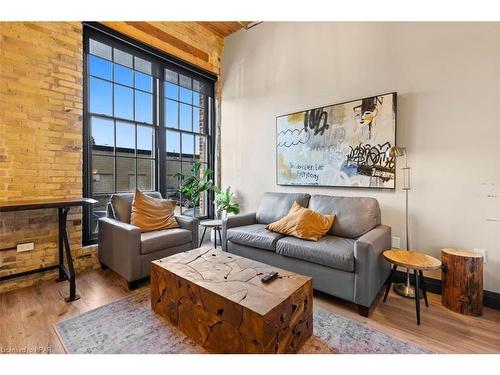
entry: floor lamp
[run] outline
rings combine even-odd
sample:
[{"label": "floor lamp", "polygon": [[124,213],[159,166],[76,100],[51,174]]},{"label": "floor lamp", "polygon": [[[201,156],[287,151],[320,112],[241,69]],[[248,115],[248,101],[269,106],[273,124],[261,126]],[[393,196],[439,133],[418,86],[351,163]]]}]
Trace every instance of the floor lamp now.
[{"label": "floor lamp", "polygon": [[[403,181],[402,188],[405,192],[405,209],[406,217],[405,215],[406,238],[406,250],[409,251],[410,250],[409,241],[409,221],[408,198],[408,194],[411,189],[410,182],[410,168],[408,165],[408,160],[407,149],[401,147],[393,146],[386,151],[386,157],[390,159],[405,156],[405,166],[406,167],[402,168],[403,174]],[[415,292],[414,288],[410,283],[410,271],[411,270],[407,269],[406,282],[404,283],[394,284],[393,290],[398,294],[405,297],[411,298],[415,298]]]}]

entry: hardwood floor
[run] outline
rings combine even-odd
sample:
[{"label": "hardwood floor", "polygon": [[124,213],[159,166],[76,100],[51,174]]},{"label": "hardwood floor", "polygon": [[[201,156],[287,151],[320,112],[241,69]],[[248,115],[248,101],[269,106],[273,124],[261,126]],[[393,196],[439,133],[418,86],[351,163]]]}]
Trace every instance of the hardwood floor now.
[{"label": "hardwood floor", "polygon": [[[111,271],[92,270],[79,274],[77,281],[77,291],[81,298],[73,303],[65,303],[63,299],[67,292],[67,283],[58,283],[49,281],[30,287],[0,294],[0,353],[33,352],[63,353],[64,351],[52,326],[54,322],[66,319],[122,298],[130,294],[124,281]],[[415,319],[414,301],[398,296],[391,292],[385,304],[379,299],[368,319],[357,314],[357,306],[321,293],[315,293],[314,300],[315,305],[355,320],[386,333],[415,343],[440,353],[500,353],[500,311],[486,308],[482,317],[468,317],[451,312],[442,306],[439,295],[430,294],[430,308],[422,307],[421,326],[417,326]],[[148,282],[142,282],[139,289],[148,289]]]}]

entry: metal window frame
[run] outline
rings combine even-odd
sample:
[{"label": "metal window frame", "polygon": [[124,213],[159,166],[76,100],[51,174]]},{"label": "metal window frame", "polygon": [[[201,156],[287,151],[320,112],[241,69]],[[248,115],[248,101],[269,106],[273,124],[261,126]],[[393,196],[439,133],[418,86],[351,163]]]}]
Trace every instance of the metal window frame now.
[{"label": "metal window frame", "polygon": [[[164,123],[164,84],[165,80],[164,73],[167,68],[200,81],[208,87],[206,95],[206,109],[208,113],[205,134],[206,139],[207,157],[205,164],[214,171],[215,161],[215,83],[217,79],[216,75],[198,67],[124,35],[96,22],[83,22],[83,149],[83,197],[111,195],[115,193],[92,193],[92,177],[91,173],[92,147],[90,143],[91,131],[91,120],[92,116],[102,117],[113,121],[115,138],[114,150],[112,155],[114,167],[114,189],[116,193],[116,165],[117,161],[116,150],[116,120],[135,124],[135,177],[136,187],[138,182],[137,167],[137,126],[147,126],[152,128],[155,136],[155,143],[153,147],[154,158],[143,158],[155,161],[154,190],[158,191],[165,197],[167,192],[166,179],[167,156],[166,147],[166,130],[171,128],[167,128]],[[149,94],[153,95],[153,124],[135,121],[135,90],[147,92],[135,87],[135,73],[133,82],[134,120],[116,117],[107,115],[90,113],[89,102],[90,91],[89,50],[88,46],[90,38],[94,39],[148,61],[152,62],[153,92]],[[92,220],[91,211],[89,207],[85,207],[83,211],[83,245],[98,243],[91,228]],[[208,192],[207,197],[207,217],[213,217],[213,192]],[[182,132],[197,135],[201,133],[185,131],[178,128],[180,135],[182,152]],[[96,78],[129,88],[129,86],[91,75]],[[112,93],[112,101],[114,109],[114,87]],[[184,161],[180,152],[180,164]],[[209,97],[212,97],[211,109]]]}]

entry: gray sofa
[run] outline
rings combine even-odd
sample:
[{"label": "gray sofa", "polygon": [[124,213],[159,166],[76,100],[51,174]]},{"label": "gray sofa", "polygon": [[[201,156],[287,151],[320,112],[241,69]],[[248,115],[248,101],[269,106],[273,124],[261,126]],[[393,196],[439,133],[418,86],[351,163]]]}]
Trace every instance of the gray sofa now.
[{"label": "gray sofa", "polygon": [[[198,219],[186,216],[175,216],[180,228],[163,230],[141,233],[139,228],[130,224],[133,193],[123,193],[112,196],[107,211],[107,217],[99,219],[98,246],[98,257],[102,267],[111,269],[126,279],[129,289],[136,289],[137,281],[150,275],[150,267],[151,261],[159,259],[198,247]],[[157,192],[147,192],[146,195],[156,198],[161,198],[161,194]]]},{"label": "gray sofa", "polygon": [[[314,289],[318,290],[357,304],[361,315],[368,316],[369,310],[374,300],[390,273],[390,265],[383,259],[382,252],[391,247],[391,228],[381,224],[381,216],[378,202],[375,198],[359,197],[340,197],[299,193],[264,193],[257,212],[229,217],[224,220],[222,226],[223,249],[229,252],[312,277]],[[334,223],[328,234],[316,242],[286,236],[266,230],[264,226],[285,216],[295,201],[306,207],[324,214],[337,214]]]}]

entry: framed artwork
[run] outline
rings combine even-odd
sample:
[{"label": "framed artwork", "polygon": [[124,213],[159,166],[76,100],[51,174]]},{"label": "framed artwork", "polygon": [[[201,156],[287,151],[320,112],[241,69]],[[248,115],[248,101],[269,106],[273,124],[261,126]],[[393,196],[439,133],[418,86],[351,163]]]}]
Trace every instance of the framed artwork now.
[{"label": "framed artwork", "polygon": [[386,150],[395,145],[396,132],[397,94],[395,92],[289,114],[277,117],[276,124],[276,176],[278,185],[346,187],[395,189],[395,159],[385,157]]}]

